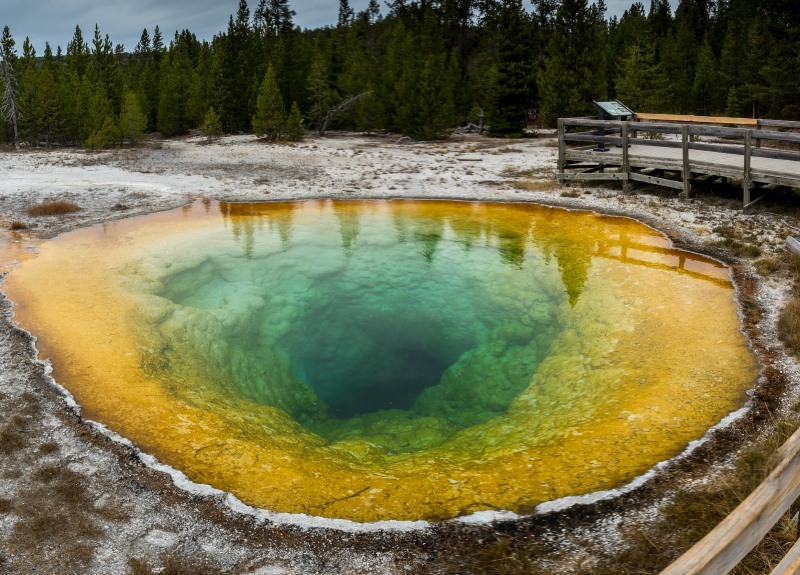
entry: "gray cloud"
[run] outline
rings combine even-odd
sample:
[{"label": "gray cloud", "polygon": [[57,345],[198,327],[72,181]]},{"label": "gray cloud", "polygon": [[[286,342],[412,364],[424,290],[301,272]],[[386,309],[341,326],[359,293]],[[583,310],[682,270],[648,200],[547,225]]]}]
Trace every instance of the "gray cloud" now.
[{"label": "gray cloud", "polygon": [[[54,51],[59,44],[64,51],[72,36],[76,25],[80,26],[84,39],[89,43],[97,23],[103,36],[108,35],[114,44],[123,44],[129,51],[136,45],[143,29],[147,28],[151,35],[154,27],[158,24],[167,42],[177,30],[189,29],[201,39],[211,40],[215,34],[226,29],[229,16],[237,11],[238,0],[114,0],[3,0],[3,9],[0,13],[0,25],[8,25],[20,51],[25,37],[29,37],[39,55],[43,52],[45,41],[49,41]],[[294,21],[303,28],[311,28],[334,24],[337,18],[338,4],[335,0],[290,0],[290,5],[298,13]],[[619,15],[632,4],[627,0],[607,0],[608,16]],[[351,0],[351,4],[356,11],[364,9],[369,0]],[[249,0],[251,11],[255,9],[258,0]],[[644,0],[645,9],[649,8],[649,0]],[[382,1],[382,12],[387,12]],[[673,9],[678,0],[672,0]]]}]

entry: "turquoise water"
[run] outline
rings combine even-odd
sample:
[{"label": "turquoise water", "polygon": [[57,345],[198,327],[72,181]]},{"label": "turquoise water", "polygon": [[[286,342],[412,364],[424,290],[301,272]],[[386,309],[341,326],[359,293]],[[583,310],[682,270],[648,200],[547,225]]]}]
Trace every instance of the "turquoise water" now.
[{"label": "turquoise water", "polygon": [[[331,440],[364,436],[396,452],[441,443],[458,430],[487,421],[504,413],[512,400],[526,388],[559,329],[557,307],[568,299],[559,270],[517,232],[487,229],[485,221],[459,233],[443,218],[353,208],[343,214],[328,210],[301,220],[248,217],[249,226],[212,232],[191,247],[196,265],[184,265],[179,272],[164,277],[160,296],[194,312],[196,326],[203,324],[203,313],[226,319],[212,334],[224,352],[208,365],[227,392],[282,409],[307,428]],[[411,438],[415,420],[437,431],[418,445]],[[407,430],[398,444],[385,429],[387,421],[402,421]],[[208,347],[201,329],[194,329],[193,346]],[[187,342],[172,342],[170,346],[180,350]]]}]

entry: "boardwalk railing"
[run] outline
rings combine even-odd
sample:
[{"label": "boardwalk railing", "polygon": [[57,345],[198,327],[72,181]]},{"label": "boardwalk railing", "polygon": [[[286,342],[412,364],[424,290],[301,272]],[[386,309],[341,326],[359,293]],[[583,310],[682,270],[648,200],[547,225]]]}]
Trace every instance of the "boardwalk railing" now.
[{"label": "boardwalk railing", "polygon": [[742,182],[744,206],[752,205],[751,191],[769,186],[800,186],[800,122],[748,119],[640,114],[635,121],[609,121],[590,118],[563,118],[558,120],[559,153],[557,177],[561,182],[579,180],[615,180],[655,184],[680,190],[684,198],[691,195],[693,182],[710,182],[721,179],[734,179]]},{"label": "boardwalk railing", "polygon": [[[770,474],[738,507],[715,528],[683,555],[662,571],[660,575],[723,575],[729,573],[764,537],[800,496],[800,430],[797,430],[777,452],[782,461]],[[770,575],[788,575],[800,572],[800,541],[797,542]]]}]

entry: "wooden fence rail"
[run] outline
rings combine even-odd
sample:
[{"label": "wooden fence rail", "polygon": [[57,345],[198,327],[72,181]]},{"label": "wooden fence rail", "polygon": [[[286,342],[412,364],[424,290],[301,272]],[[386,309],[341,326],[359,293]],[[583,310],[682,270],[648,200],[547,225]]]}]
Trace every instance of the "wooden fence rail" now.
[{"label": "wooden fence rail", "polygon": [[[558,123],[559,148],[558,181],[591,180],[620,180],[626,182],[643,182],[679,189],[685,198],[691,195],[693,182],[700,178],[710,182],[721,178],[742,181],[744,207],[752,206],[751,191],[758,188],[766,193],[767,186],[800,186],[800,133],[790,130],[800,130],[800,122],[770,120],[640,114],[635,121],[618,121],[589,118],[561,118]],[[770,148],[761,148],[762,141],[770,143]],[[713,139],[705,142],[699,141],[701,137]]]}]

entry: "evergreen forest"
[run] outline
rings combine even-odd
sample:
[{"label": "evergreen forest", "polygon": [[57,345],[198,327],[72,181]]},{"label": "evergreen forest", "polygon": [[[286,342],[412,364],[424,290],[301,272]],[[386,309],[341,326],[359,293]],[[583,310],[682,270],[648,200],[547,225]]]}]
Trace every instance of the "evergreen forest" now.
[{"label": "evergreen forest", "polygon": [[240,0],[235,13],[211,41],[201,41],[188,29],[165,38],[158,27],[143,30],[136,47],[117,46],[97,25],[88,41],[78,26],[66,48],[47,46],[39,55],[26,37],[20,45],[6,26],[0,40],[0,89],[3,124],[0,141],[40,146],[69,145],[98,148],[138,142],[147,133],[158,132],[170,138],[199,128],[203,133],[254,133],[269,140],[302,138],[305,130],[393,131],[418,139],[436,139],[467,123],[488,125],[492,136],[519,136],[528,127],[552,127],[558,117],[593,114],[592,100],[619,99],[636,111],[800,120],[800,13],[794,0],[681,0],[673,14],[668,0],[637,1],[620,17],[608,17],[604,0],[534,0],[528,5],[519,0],[391,0],[384,5],[372,0],[364,11],[355,12],[347,0],[340,0],[337,24],[317,29],[300,29],[288,0],[260,0],[252,11],[246,0]]}]

